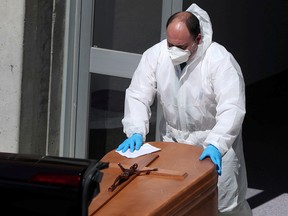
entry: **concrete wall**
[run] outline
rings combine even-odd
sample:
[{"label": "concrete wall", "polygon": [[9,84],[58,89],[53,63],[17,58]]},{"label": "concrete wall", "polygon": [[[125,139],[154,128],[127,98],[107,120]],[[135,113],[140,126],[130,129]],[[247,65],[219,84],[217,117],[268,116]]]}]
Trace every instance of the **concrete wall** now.
[{"label": "concrete wall", "polygon": [[49,93],[51,70],[51,34],[52,24],[53,0],[26,0],[25,10],[25,14],[23,54],[23,61],[21,97],[20,133],[19,136],[19,153],[28,153],[45,154],[46,152],[47,129],[48,117]]},{"label": "concrete wall", "polygon": [[26,0],[25,11],[24,39],[22,80],[21,97],[21,113],[20,120],[19,153],[27,153],[57,155],[59,154],[59,144],[60,128],[61,110],[62,88],[63,62],[63,53],[65,25],[65,5],[66,1],[62,0]]},{"label": "concrete wall", "polygon": [[1,72],[0,87],[0,151],[5,152],[9,152],[43,154],[58,155],[59,151],[59,141],[62,91],[63,58],[65,23],[65,9],[66,1],[62,0],[0,0],[0,68]]},{"label": "concrete wall", "polygon": [[0,72],[1,76],[0,81],[0,151],[9,152],[18,152],[19,127],[20,107],[21,88],[22,68],[23,38],[23,33],[25,5],[25,1],[13,0],[0,0]]}]

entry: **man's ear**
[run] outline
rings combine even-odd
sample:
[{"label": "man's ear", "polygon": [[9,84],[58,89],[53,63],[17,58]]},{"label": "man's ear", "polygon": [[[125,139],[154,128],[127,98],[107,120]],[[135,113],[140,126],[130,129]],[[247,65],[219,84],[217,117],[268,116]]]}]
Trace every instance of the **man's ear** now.
[{"label": "man's ear", "polygon": [[200,44],[202,36],[201,37],[201,33],[200,32],[196,38],[196,41],[198,45]]}]

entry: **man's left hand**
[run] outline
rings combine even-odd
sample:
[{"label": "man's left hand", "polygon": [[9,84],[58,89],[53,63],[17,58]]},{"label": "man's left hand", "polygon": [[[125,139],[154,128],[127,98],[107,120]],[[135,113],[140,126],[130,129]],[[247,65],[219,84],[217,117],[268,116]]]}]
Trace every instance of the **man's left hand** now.
[{"label": "man's left hand", "polygon": [[220,151],[214,145],[210,144],[204,149],[204,150],[199,158],[201,160],[202,160],[207,157],[209,157],[216,166],[216,168],[218,175],[221,175],[222,167],[222,159]]}]

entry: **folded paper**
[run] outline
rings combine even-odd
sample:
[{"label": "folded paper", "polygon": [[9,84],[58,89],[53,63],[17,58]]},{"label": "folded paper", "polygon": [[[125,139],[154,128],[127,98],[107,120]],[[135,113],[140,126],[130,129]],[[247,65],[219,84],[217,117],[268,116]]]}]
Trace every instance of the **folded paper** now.
[{"label": "folded paper", "polygon": [[155,147],[148,143],[144,143],[139,150],[135,150],[134,152],[130,152],[129,148],[126,152],[123,153],[121,150],[119,151],[116,150],[119,154],[128,158],[136,158],[140,156],[144,155],[161,150],[160,148]]}]

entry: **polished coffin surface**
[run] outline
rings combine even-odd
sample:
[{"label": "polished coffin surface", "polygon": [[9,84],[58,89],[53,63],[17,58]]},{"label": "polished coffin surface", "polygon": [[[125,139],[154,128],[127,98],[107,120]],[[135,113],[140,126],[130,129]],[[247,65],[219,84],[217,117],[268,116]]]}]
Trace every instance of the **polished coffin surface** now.
[{"label": "polished coffin surface", "polygon": [[[113,150],[105,155],[100,161],[109,162],[109,168],[102,170],[103,174],[103,178],[100,184],[100,192],[91,202],[88,210],[89,216],[108,215],[169,215],[210,216],[217,215],[217,174],[213,163],[208,158],[202,161],[198,160],[203,148],[184,144],[165,142],[148,142],[152,145],[162,149],[159,151],[132,159],[122,156]],[[138,170],[143,170],[149,168],[158,168],[158,171],[151,171],[149,174],[143,173],[133,175],[111,192],[108,189],[122,172],[117,163],[121,163],[127,169],[135,163],[138,163]]]}]

